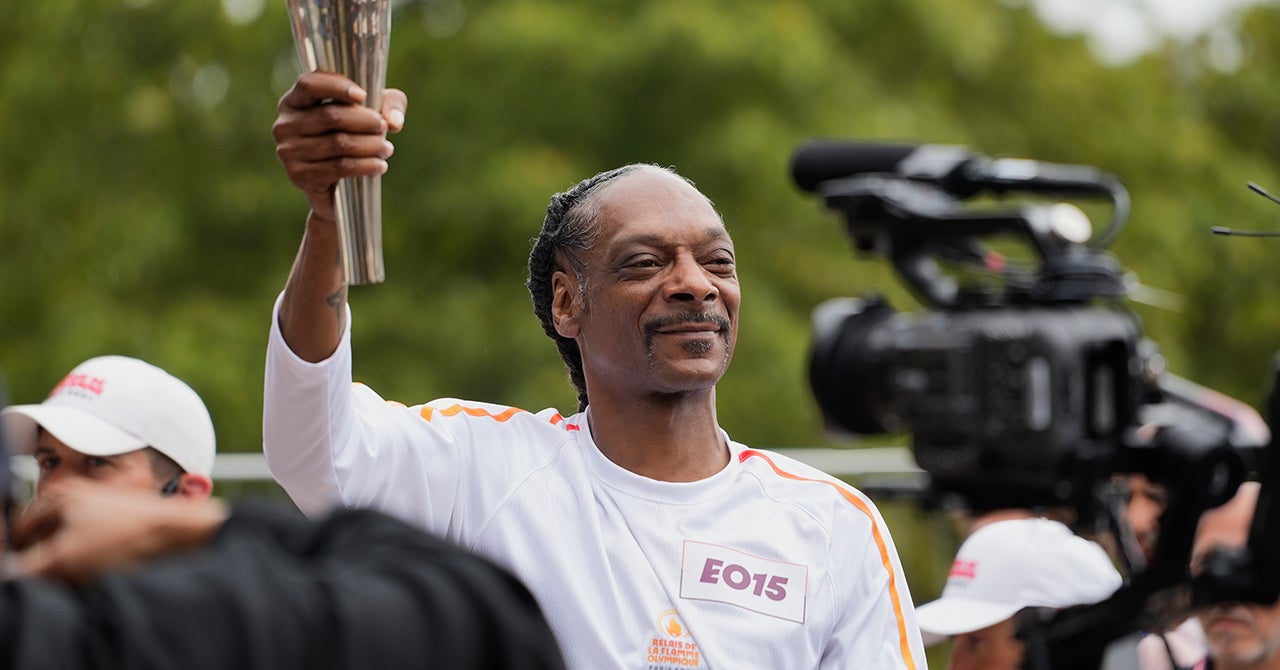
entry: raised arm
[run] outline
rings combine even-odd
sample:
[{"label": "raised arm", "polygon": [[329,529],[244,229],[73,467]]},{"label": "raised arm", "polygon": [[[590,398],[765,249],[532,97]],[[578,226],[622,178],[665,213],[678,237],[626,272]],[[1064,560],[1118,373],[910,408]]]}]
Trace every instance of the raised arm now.
[{"label": "raised arm", "polygon": [[342,276],[334,204],[335,187],[342,178],[385,173],[394,147],[386,140],[387,133],[401,130],[408,98],[400,91],[391,88],[384,92],[381,114],[362,105],[367,93],[343,75],[315,72],[302,75],[280,100],[278,116],[273,128],[278,157],[294,185],[306,195],[311,208],[306,223],[306,230],[286,286],[279,313],[280,331],[291,350],[305,361],[320,362],[335,351],[345,326],[347,288]]}]

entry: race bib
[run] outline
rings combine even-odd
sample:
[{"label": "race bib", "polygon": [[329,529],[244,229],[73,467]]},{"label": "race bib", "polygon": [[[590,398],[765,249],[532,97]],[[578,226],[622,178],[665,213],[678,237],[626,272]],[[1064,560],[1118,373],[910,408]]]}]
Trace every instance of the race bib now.
[{"label": "race bib", "polygon": [[683,549],[680,597],[687,599],[722,602],[770,616],[799,623],[804,623],[807,594],[808,566],[762,558],[721,546],[685,539]]}]

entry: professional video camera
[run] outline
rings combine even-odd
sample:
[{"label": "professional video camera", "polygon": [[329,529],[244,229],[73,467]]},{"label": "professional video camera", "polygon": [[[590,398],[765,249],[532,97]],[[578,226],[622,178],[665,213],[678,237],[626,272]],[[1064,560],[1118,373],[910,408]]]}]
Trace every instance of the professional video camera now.
[{"label": "professional video camera", "polygon": [[[1232,497],[1249,468],[1270,467],[1265,460],[1245,456],[1270,444],[1268,427],[1250,406],[1169,373],[1156,345],[1143,336],[1140,322],[1124,303],[1133,282],[1107,249],[1128,215],[1128,192],[1115,177],[1092,167],[982,157],[955,146],[822,141],[801,146],[792,156],[791,171],[797,186],[821,196],[826,207],[841,214],[856,250],[886,257],[927,311],[915,314],[895,312],[883,297],[838,298],[816,308],[810,379],[815,398],[829,424],[855,434],[911,433],[915,461],[929,476],[928,498],[935,502],[957,499],[969,509],[1072,507],[1084,528],[1114,531],[1130,571],[1124,588],[1104,604],[1059,613],[1045,620],[1038,633],[1056,667],[1087,667],[1099,658],[1105,644],[1146,624],[1150,601],[1174,588],[1189,588],[1186,566],[1199,513]],[[1120,512],[1124,493],[1113,484],[1120,473],[1145,473],[1170,491],[1154,561],[1147,566]],[[1257,551],[1247,567],[1247,590],[1273,602],[1280,587],[1258,567]],[[1072,200],[1109,199],[1111,223],[1095,236],[1089,217]],[[1032,259],[1015,262],[989,245],[998,241],[1021,243]],[[1238,584],[1202,587],[1201,596],[1242,590]],[[1265,550],[1280,559],[1280,538]]]}]

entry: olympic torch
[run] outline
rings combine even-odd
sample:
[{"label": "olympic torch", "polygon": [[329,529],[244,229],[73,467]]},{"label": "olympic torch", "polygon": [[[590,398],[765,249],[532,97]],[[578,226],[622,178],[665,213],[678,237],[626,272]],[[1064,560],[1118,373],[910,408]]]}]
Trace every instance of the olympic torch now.
[{"label": "olympic torch", "polygon": [[[286,0],[295,43],[303,70],[308,72],[320,70],[346,75],[367,92],[366,106],[379,111],[385,86],[390,34],[391,0]],[[336,188],[335,206],[344,275],[348,284],[377,284],[385,280],[381,238],[380,175],[341,179]]]}]

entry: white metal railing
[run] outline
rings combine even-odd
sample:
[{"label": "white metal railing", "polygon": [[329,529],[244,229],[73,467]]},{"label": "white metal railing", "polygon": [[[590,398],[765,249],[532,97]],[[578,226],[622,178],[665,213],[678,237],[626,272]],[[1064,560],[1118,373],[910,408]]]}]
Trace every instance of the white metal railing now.
[{"label": "white metal railing", "polygon": [[[916,465],[908,449],[901,447],[887,447],[848,449],[792,447],[770,448],[787,455],[834,476],[856,476],[870,474],[893,474],[916,475],[922,472]],[[212,477],[215,482],[273,482],[262,453],[220,453],[216,456]],[[30,456],[13,456],[12,469],[17,476],[28,482],[34,482],[39,474],[35,462]]]}]

